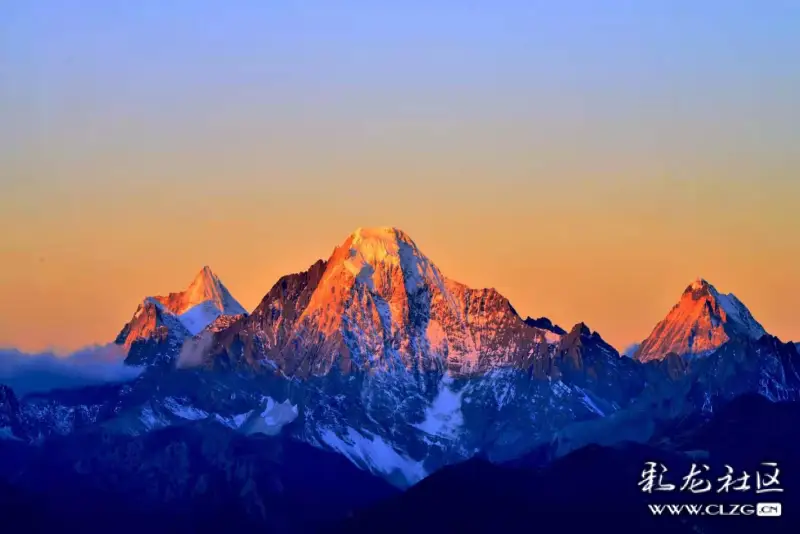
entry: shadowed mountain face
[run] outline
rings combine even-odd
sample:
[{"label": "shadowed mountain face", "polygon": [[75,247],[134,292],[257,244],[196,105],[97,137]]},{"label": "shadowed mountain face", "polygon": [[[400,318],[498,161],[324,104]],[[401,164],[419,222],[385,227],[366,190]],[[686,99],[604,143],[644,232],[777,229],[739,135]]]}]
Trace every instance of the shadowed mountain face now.
[{"label": "shadowed mountain face", "polygon": [[[187,423],[134,438],[100,429],[51,440],[37,448],[15,440],[0,441],[0,492],[4,520],[24,520],[29,527],[75,529],[84,532],[137,532],[203,532],[225,527],[244,532],[484,532],[513,531],[533,525],[557,525],[559,532],[584,532],[598,523],[620,532],[700,532],[711,534],[734,532],[797,532],[800,500],[800,459],[796,452],[800,414],[798,403],[773,403],[759,396],[745,395],[727,404],[707,422],[684,422],[668,429],[670,443],[622,444],[615,447],[588,446],[553,462],[543,462],[538,452],[501,465],[476,458],[438,471],[403,494],[352,465],[347,459],[283,437],[246,437],[212,422]],[[766,461],[779,465],[781,495],[770,494],[769,502],[783,502],[784,514],[781,519],[753,517],[653,517],[648,504],[752,504],[766,500],[753,491],[703,494],[684,492],[643,493],[640,483],[648,461],[668,467],[665,482],[680,485],[695,463],[718,489],[727,464],[739,471],[773,473],[762,464]]]},{"label": "shadowed mountain face", "polygon": [[[796,532],[800,522],[800,458],[795,449],[800,436],[800,405],[793,403],[774,404],[759,396],[744,396],[731,403],[707,423],[685,427],[670,447],[626,444],[614,448],[590,446],[570,454],[542,468],[537,457],[527,457],[506,465],[495,465],[476,459],[443,469],[401,495],[357,514],[329,532],[378,532],[382,525],[392,525],[394,532],[514,532],[534,526],[551,525],[560,532],[587,532],[601,525],[616,532],[652,532],[725,534],[731,532]],[[766,501],[783,503],[784,516],[777,518],[750,516],[727,517],[653,516],[648,504],[701,504],[752,505]],[[649,461],[667,466],[664,482],[676,484],[676,492],[645,492],[640,484]],[[727,466],[752,475],[751,488],[745,492],[719,492]],[[774,474],[774,469],[763,462],[777,463],[781,493],[758,494],[755,479],[757,473]],[[694,493],[680,489],[694,464],[713,485],[709,493]],[[442,513],[460,509],[462,513]]]},{"label": "shadowed mountain face", "polygon": [[24,431],[20,417],[20,409],[18,399],[10,387],[0,384],[0,437],[6,438],[11,438],[23,435]]},{"label": "shadowed mountain face", "polygon": [[[144,528],[149,532],[190,532],[224,527],[238,531],[310,532],[329,522],[345,517],[357,509],[397,494],[396,489],[354,466],[343,457],[286,438],[245,437],[217,423],[197,422],[136,437],[120,435],[100,430],[49,440],[40,447],[25,446],[16,441],[0,441],[0,451],[5,459],[14,458],[14,462],[0,461],[0,471],[8,482],[3,489],[3,520],[17,519],[28,526],[70,528],[80,532],[135,531],[133,527]],[[4,505],[10,500],[16,504],[13,509]]]}]

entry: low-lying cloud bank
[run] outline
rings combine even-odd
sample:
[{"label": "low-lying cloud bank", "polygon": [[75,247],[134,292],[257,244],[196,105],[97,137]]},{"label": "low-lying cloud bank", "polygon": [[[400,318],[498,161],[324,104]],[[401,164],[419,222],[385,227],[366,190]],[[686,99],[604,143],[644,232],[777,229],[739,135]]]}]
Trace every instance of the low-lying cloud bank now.
[{"label": "low-lying cloud bank", "polygon": [[49,352],[41,353],[26,353],[13,349],[0,349],[0,383],[10,386],[18,395],[64,388],[73,388],[104,383],[126,381],[137,377],[144,369],[140,367],[128,366],[124,364],[125,353],[123,348],[113,344],[99,346],[87,347],[66,356],[59,356]]}]

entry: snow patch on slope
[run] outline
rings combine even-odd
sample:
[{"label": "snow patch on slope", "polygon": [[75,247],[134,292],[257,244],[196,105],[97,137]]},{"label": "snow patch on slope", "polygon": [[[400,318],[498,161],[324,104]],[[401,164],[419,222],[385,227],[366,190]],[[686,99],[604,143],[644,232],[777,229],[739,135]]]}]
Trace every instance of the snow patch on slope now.
[{"label": "snow patch on slope", "polygon": [[587,408],[594,412],[602,417],[606,416],[605,412],[599,408],[595,402],[591,398],[589,394],[585,390],[576,387],[576,389],[581,395],[580,399]]},{"label": "snow patch on slope", "polygon": [[330,429],[321,429],[321,440],[324,444],[347,457],[350,461],[360,467],[382,475],[395,476],[399,474],[403,479],[406,485],[411,485],[426,477],[427,473],[420,462],[412,460],[401,454],[379,436],[367,437],[349,426],[345,435],[340,436]]},{"label": "snow patch on slope", "polygon": [[279,430],[285,425],[296,419],[298,415],[298,409],[297,405],[292,405],[287,398],[283,403],[278,403],[270,397],[267,397],[267,403],[265,408],[260,415],[267,427],[272,430]]},{"label": "snow patch on slope", "polygon": [[431,435],[453,439],[457,438],[464,421],[463,415],[461,410],[463,390],[456,392],[451,389],[452,379],[446,376],[441,380],[439,392],[432,403],[426,410],[426,417],[424,421],[413,426]]},{"label": "snow patch on slope", "polygon": [[[242,428],[247,434],[254,434],[258,433],[268,435],[278,435],[285,426],[295,420],[298,416],[298,406],[290,403],[288,399],[281,403],[279,403],[271,397],[267,396],[262,398],[262,402],[264,407],[261,411],[255,410],[248,415],[244,417]],[[249,416],[255,413],[259,415],[247,422]],[[247,424],[243,425],[246,420]]]},{"label": "snow patch on slope", "polygon": [[145,406],[142,410],[139,419],[147,430],[152,430],[168,426],[168,421],[166,421],[155,412],[151,406]]},{"label": "snow patch on slope", "polygon": [[179,418],[192,421],[206,419],[209,415],[209,413],[189,405],[182,404],[176,399],[172,397],[167,397],[164,401],[164,406],[173,414]]},{"label": "snow patch on slope", "polygon": [[183,325],[193,336],[198,334],[217,319],[223,313],[210,301],[206,301],[191,308],[177,316]]},{"label": "snow patch on slope", "polygon": [[216,413],[215,415],[216,420],[232,429],[237,430],[242,427],[253,412],[251,411],[240,414],[236,414],[232,416],[224,417]]}]

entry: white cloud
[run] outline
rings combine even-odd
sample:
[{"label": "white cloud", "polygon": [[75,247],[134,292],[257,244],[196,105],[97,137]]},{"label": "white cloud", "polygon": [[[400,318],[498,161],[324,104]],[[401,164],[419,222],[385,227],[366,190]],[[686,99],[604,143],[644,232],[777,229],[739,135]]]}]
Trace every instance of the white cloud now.
[{"label": "white cloud", "polygon": [[9,385],[20,395],[60,388],[71,388],[102,383],[130,380],[141,374],[143,368],[125,365],[124,361],[126,354],[124,348],[112,344],[84,348],[65,356],[59,356],[50,352],[42,353],[26,353],[13,349],[0,349],[0,383]]}]

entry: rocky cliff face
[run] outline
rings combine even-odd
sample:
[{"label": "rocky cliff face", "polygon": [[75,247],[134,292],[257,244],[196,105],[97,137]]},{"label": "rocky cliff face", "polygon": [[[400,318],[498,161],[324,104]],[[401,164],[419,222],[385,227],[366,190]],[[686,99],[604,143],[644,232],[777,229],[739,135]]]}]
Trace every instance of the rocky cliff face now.
[{"label": "rocky cliff face", "polygon": [[152,532],[195,532],[222,529],[287,533],[316,531],[327,523],[345,517],[355,510],[398,493],[389,484],[358,469],[341,456],[320,450],[287,437],[247,437],[226,427],[218,421],[195,421],[136,436],[95,428],[68,436],[51,439],[40,446],[23,449],[16,443],[0,441],[0,455],[5,459],[13,455],[15,463],[0,462],[0,474],[11,483],[2,495],[4,506],[13,498],[20,499],[38,511],[30,516],[14,515],[26,508],[19,504],[12,509],[3,508],[3,519],[18,518],[32,530],[58,527],[83,532],[133,532],[133,526]]},{"label": "rocky cliff face", "polygon": [[338,247],[327,261],[315,263],[307,272],[285,277],[276,284],[249,318],[220,333],[208,361],[213,366],[264,366],[277,369],[290,376],[325,375],[336,365],[342,372],[396,370],[442,373],[446,370],[457,376],[483,373],[497,367],[520,365],[548,355],[561,336],[553,331],[528,325],[517,314],[506,299],[493,289],[472,289],[445,277],[406,234],[394,228],[358,229]]}]

